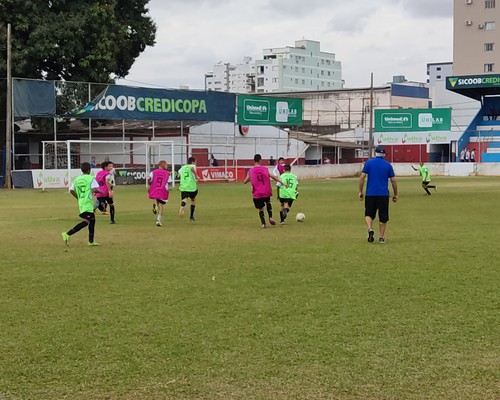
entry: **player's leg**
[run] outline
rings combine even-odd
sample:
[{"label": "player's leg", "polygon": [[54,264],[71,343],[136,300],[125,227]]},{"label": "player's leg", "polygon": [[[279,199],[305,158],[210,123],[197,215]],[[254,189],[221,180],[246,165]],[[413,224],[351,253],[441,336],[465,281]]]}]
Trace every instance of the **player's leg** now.
[{"label": "player's leg", "polygon": [[379,224],[380,234],[379,243],[385,243],[385,236],[387,223],[389,220],[389,197],[384,196],[380,196],[378,199]]},{"label": "player's leg", "polygon": [[196,198],[198,191],[195,191],[194,193],[193,191],[190,197],[191,201],[190,210],[190,221],[195,221],[194,212],[195,212],[196,204]]},{"label": "player's leg", "polygon": [[426,183],[427,182],[422,182],[422,187],[426,193],[427,195],[431,195],[430,190],[429,192],[428,187]]},{"label": "player's leg", "polygon": [[165,202],[161,200],[156,200],[157,208],[157,218],[156,225],[160,227],[162,226],[161,221],[162,223],[163,211]]},{"label": "player's leg", "polygon": [[179,215],[182,217],[184,214],[184,209],[187,203],[186,204],[186,200],[189,196],[190,195],[186,192],[181,192],[181,202],[179,211]]},{"label": "player's leg", "polygon": [[108,197],[107,199],[106,197],[106,202],[109,206],[110,218],[110,223],[113,224],[115,223],[115,213],[114,198],[112,197]]},{"label": "player's leg", "polygon": [[88,245],[91,246],[98,246],[99,244],[95,242],[94,243],[95,224],[96,220],[95,219],[95,215],[92,211],[92,213],[85,213],[89,215],[87,216],[88,222],[88,239],[89,237]]},{"label": "player's leg", "polygon": [[284,215],[285,203],[282,198],[278,198],[280,202],[280,223],[283,224],[286,217]]},{"label": "player's leg", "polygon": [[265,202],[263,198],[254,198],[253,200],[255,208],[258,209],[259,217],[261,223],[261,227],[264,228],[266,228],[266,223],[264,213]]},{"label": "player's leg", "polygon": [[373,221],[375,218],[377,209],[376,206],[375,198],[372,196],[365,196],[365,222],[367,226],[368,230],[368,237],[367,239],[370,243],[374,241]]},{"label": "player's leg", "polygon": [[271,225],[275,225],[276,223],[272,217],[273,214],[272,209],[272,204],[270,199],[269,197],[265,199],[264,199],[266,207],[267,215],[268,213],[269,222]]}]

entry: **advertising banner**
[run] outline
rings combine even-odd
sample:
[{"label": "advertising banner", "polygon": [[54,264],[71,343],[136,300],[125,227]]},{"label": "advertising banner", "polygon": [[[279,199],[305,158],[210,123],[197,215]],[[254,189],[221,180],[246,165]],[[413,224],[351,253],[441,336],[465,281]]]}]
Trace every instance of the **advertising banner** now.
[{"label": "advertising banner", "polygon": [[216,167],[197,167],[197,174],[199,178],[202,182],[217,181],[223,180],[238,181],[243,181],[245,177],[245,170],[241,168],[237,168],[231,167],[232,168]]},{"label": "advertising banner", "polygon": [[375,110],[375,132],[418,132],[441,131],[450,131],[451,127],[451,108],[435,108],[431,109],[401,109],[379,110]]},{"label": "advertising banner", "polygon": [[84,107],[73,111],[70,115],[76,118],[115,119],[150,120],[176,120],[219,121],[234,122],[235,118],[236,100],[236,94],[208,91],[210,92],[198,91],[137,88],[118,85],[110,85],[91,102]]},{"label": "advertising banner", "polygon": [[484,88],[496,87],[500,88],[500,74],[496,74],[494,75],[471,75],[463,76],[447,77],[446,83],[446,87],[448,90],[459,89]]},{"label": "advertising banner", "polygon": [[33,176],[33,184],[35,189],[41,189],[64,188],[68,188],[76,177],[82,174],[81,169],[71,169],[69,173],[67,169],[63,169],[45,170],[36,169],[31,171]]},{"label": "advertising banner", "polygon": [[374,141],[375,145],[392,145],[425,144],[448,144],[452,141],[458,140],[462,134],[461,132],[396,132],[382,133],[374,132]]},{"label": "advertising banner", "polygon": [[281,98],[257,96],[238,95],[237,102],[237,122],[241,125],[302,125],[302,99],[294,98]]},{"label": "advertising banner", "polygon": [[146,184],[146,168],[129,168],[125,169],[115,168],[114,171],[114,178],[117,185],[134,184]]}]

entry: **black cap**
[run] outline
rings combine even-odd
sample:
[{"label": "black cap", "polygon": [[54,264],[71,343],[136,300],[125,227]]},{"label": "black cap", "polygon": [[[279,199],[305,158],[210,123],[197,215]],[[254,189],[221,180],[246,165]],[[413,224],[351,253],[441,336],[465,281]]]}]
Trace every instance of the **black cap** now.
[{"label": "black cap", "polygon": [[385,149],[384,147],[379,145],[375,149],[375,153],[378,154],[385,155],[386,153]]}]

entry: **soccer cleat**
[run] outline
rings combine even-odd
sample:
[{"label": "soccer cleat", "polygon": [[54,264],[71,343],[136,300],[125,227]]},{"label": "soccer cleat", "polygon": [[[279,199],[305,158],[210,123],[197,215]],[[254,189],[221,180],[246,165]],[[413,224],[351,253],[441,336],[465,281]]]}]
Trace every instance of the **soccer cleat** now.
[{"label": "soccer cleat", "polygon": [[162,227],[162,225],[160,221],[156,221],[156,226],[158,227]]},{"label": "soccer cleat", "polygon": [[270,225],[276,225],[276,223],[273,218],[269,218],[269,221]]},{"label": "soccer cleat", "polygon": [[115,224],[115,222],[116,221],[112,220],[111,219],[110,224]]},{"label": "soccer cleat", "polygon": [[195,222],[195,218],[194,217],[190,217],[190,222]]},{"label": "soccer cleat", "polygon": [[184,207],[180,207],[179,212],[179,214],[182,218],[184,215]]},{"label": "soccer cleat", "polygon": [[368,232],[368,239],[367,239],[370,243],[374,241],[374,233],[373,229],[369,229]]},{"label": "soccer cleat", "polygon": [[437,192],[437,188],[438,187],[434,186],[434,191]]},{"label": "soccer cleat", "polygon": [[384,244],[385,244],[385,239],[381,237],[380,239],[379,237],[379,243]]},{"label": "soccer cleat", "polygon": [[62,232],[61,235],[63,240],[66,245],[69,245],[70,235],[69,236],[66,232]]},{"label": "soccer cleat", "polygon": [[263,230],[264,229],[266,228],[266,224],[262,224],[261,226]]},{"label": "soccer cleat", "polygon": [[156,215],[157,213],[156,205],[157,204],[153,203],[152,210],[153,214]]},{"label": "soccer cleat", "polygon": [[283,225],[285,224],[285,221],[281,221],[280,224]]},{"label": "soccer cleat", "polygon": [[88,242],[88,246],[91,247],[100,246],[99,243],[95,242]]}]

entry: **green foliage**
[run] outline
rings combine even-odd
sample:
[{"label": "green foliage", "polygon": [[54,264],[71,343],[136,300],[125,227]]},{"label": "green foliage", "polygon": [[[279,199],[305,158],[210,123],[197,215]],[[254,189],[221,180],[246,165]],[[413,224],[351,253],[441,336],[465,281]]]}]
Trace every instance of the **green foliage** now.
[{"label": "green foliage", "polygon": [[[150,0],[74,0],[70,1],[60,0],[49,1],[43,0],[24,1],[12,0],[3,0],[0,4],[0,14],[2,18],[0,25],[0,41],[5,44],[6,23],[12,24],[13,76],[73,81],[108,82],[114,76],[123,77],[127,75],[134,61],[147,46],[154,46],[156,27],[148,13],[147,5]],[[0,76],[5,76],[5,58],[0,59]]]},{"label": "green foliage", "polygon": [[[400,201],[392,205],[386,245],[367,243],[362,204],[357,198],[357,179],[303,181],[287,225],[261,229],[248,184],[201,184],[195,224],[177,216],[180,194],[172,190],[162,228],[156,228],[144,187],[116,187],[117,225],[109,225],[109,216],[97,215],[96,238],[101,247],[88,249],[85,230],[72,237],[68,248],[63,244],[60,233],[78,223],[76,201],[65,191],[0,190],[0,236],[2,240],[0,278],[0,399],[108,399],[119,400],[144,399],[281,399],[492,400],[498,398],[499,365],[498,326],[499,279],[496,213],[500,189],[497,178],[434,178],[439,192],[425,197],[418,177],[399,180]],[[298,211],[306,213],[305,223],[292,221]]]}]

